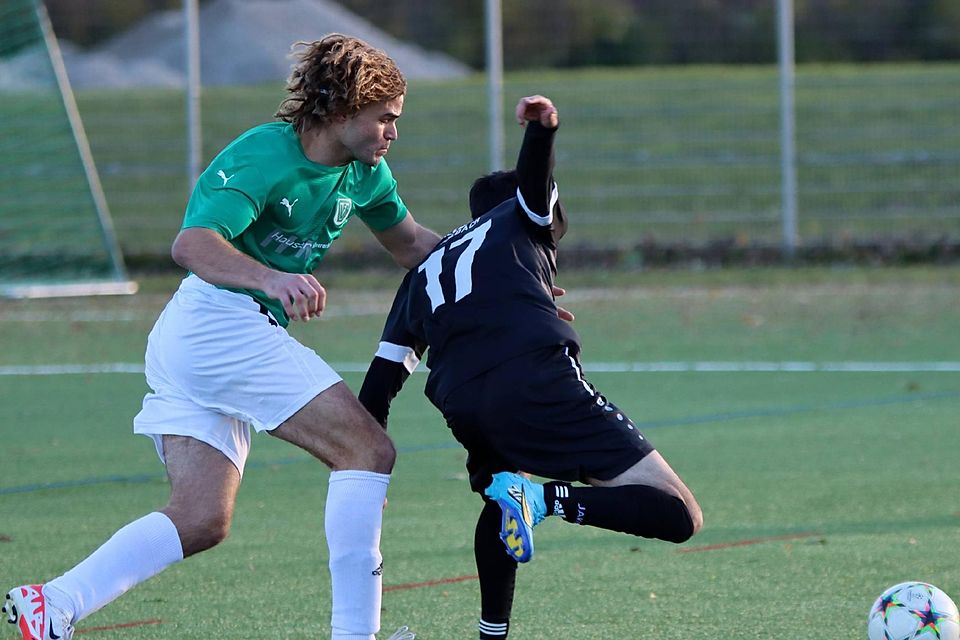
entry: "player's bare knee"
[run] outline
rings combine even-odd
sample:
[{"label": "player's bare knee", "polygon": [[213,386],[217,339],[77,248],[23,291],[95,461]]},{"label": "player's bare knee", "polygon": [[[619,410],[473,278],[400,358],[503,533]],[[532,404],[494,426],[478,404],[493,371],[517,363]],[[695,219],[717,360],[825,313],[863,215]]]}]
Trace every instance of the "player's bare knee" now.
[{"label": "player's bare knee", "polygon": [[181,541],[184,547],[184,556],[190,555],[204,551],[216,546],[226,540],[230,532],[231,520],[226,514],[212,514],[190,524],[189,531],[181,534]]},{"label": "player's bare knee", "polygon": [[692,535],[694,535],[702,529],[703,523],[703,516],[702,511],[697,503],[695,501],[691,504],[687,503],[687,509],[690,514],[693,526],[693,530]]},{"label": "player's bare knee", "polygon": [[372,459],[368,462],[372,468],[370,470],[380,473],[390,473],[394,466],[397,454],[395,446],[392,440],[383,433],[383,437],[378,437],[368,450]]},{"label": "player's bare knee", "polygon": [[225,514],[217,514],[207,519],[204,528],[205,533],[204,538],[204,542],[209,545],[208,549],[223,542],[229,535],[231,528],[231,519],[229,515]]},{"label": "player's bare knee", "polygon": [[213,517],[206,520],[203,525],[197,528],[194,533],[195,537],[193,542],[198,552],[209,549],[223,542],[228,537],[230,530],[230,519]]},{"label": "player's bare knee", "polygon": [[699,504],[688,488],[682,484],[678,489],[679,490],[680,498],[684,504],[690,518],[692,527],[691,536],[699,532],[703,525],[703,515]]},{"label": "player's bare knee", "polygon": [[392,441],[378,424],[375,429],[365,429],[358,426],[349,440],[330,453],[328,465],[334,470],[360,470],[388,474],[392,471],[396,458],[396,450]]},{"label": "player's bare knee", "polygon": [[685,541],[697,533],[703,527],[703,518],[702,511],[697,501],[688,487],[681,481],[677,480],[669,484],[669,492],[683,505],[689,520],[689,531],[684,531],[685,538],[679,542]]},{"label": "player's bare knee", "polygon": [[232,513],[228,510],[215,509],[208,512],[202,512],[195,509],[179,507],[176,502],[171,502],[163,511],[173,523],[177,530],[179,536],[184,557],[188,557],[216,546],[225,540],[229,535],[232,519]]},{"label": "player's bare knee", "polygon": [[678,543],[687,541],[699,532],[703,525],[703,517],[702,512],[697,502],[691,498],[682,501],[687,517],[687,521],[682,526],[678,528],[678,539],[673,540]]}]

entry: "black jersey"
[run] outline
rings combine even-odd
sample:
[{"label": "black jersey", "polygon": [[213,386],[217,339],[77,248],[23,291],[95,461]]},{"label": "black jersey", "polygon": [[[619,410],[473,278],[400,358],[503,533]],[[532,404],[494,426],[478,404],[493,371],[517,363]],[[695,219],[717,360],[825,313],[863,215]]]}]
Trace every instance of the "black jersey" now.
[{"label": "black jersey", "polygon": [[389,403],[426,349],[429,372],[425,393],[439,409],[447,394],[476,376],[516,356],[551,345],[571,345],[579,352],[579,338],[568,322],[559,319],[552,291],[556,268],[557,243],[566,230],[566,220],[552,176],[554,130],[547,129],[532,121],[527,127],[517,166],[518,193],[483,215],[447,234],[418,266],[408,272],[397,293],[385,325],[379,349],[361,391],[360,400],[384,424]]}]

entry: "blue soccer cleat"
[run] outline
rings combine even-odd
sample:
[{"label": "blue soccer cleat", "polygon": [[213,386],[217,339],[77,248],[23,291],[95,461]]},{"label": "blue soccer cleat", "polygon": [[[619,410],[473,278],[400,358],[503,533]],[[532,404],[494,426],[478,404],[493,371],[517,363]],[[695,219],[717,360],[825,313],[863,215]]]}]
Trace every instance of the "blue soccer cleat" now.
[{"label": "blue soccer cleat", "polygon": [[534,550],[533,537],[533,528],[543,520],[546,515],[546,506],[543,495],[543,486],[533,482],[518,474],[507,472],[501,472],[493,475],[493,481],[484,491],[485,495],[496,501],[502,511],[502,520],[500,537],[506,547],[508,555],[518,562],[527,562],[532,558]]}]

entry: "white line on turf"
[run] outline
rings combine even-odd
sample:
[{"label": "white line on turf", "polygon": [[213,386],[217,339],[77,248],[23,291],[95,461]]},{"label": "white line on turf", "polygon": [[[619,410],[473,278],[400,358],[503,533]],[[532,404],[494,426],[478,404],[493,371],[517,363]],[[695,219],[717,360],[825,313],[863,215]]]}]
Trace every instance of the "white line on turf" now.
[{"label": "white line on turf", "polygon": [[[926,361],[904,362],[882,361],[849,361],[827,362],[797,361],[651,361],[647,362],[588,362],[583,365],[584,371],[602,373],[654,373],[677,372],[718,373],[753,372],[783,372],[790,373],[823,372],[888,373],[960,372],[960,361]],[[111,363],[26,365],[0,366],[0,376],[36,376],[117,373],[144,373],[143,364],[118,362]],[[335,370],[343,372],[365,372],[369,363],[358,362],[329,363]],[[424,372],[425,368],[421,366],[417,371]]]}]

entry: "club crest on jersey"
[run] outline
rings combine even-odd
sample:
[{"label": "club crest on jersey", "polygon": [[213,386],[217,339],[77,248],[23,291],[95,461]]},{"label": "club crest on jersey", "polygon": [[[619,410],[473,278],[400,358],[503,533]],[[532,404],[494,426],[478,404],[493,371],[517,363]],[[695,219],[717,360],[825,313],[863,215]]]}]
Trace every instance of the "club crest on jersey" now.
[{"label": "club crest on jersey", "polygon": [[334,214],[333,221],[338,227],[344,225],[348,219],[353,209],[353,201],[349,198],[337,198],[336,207]]}]

